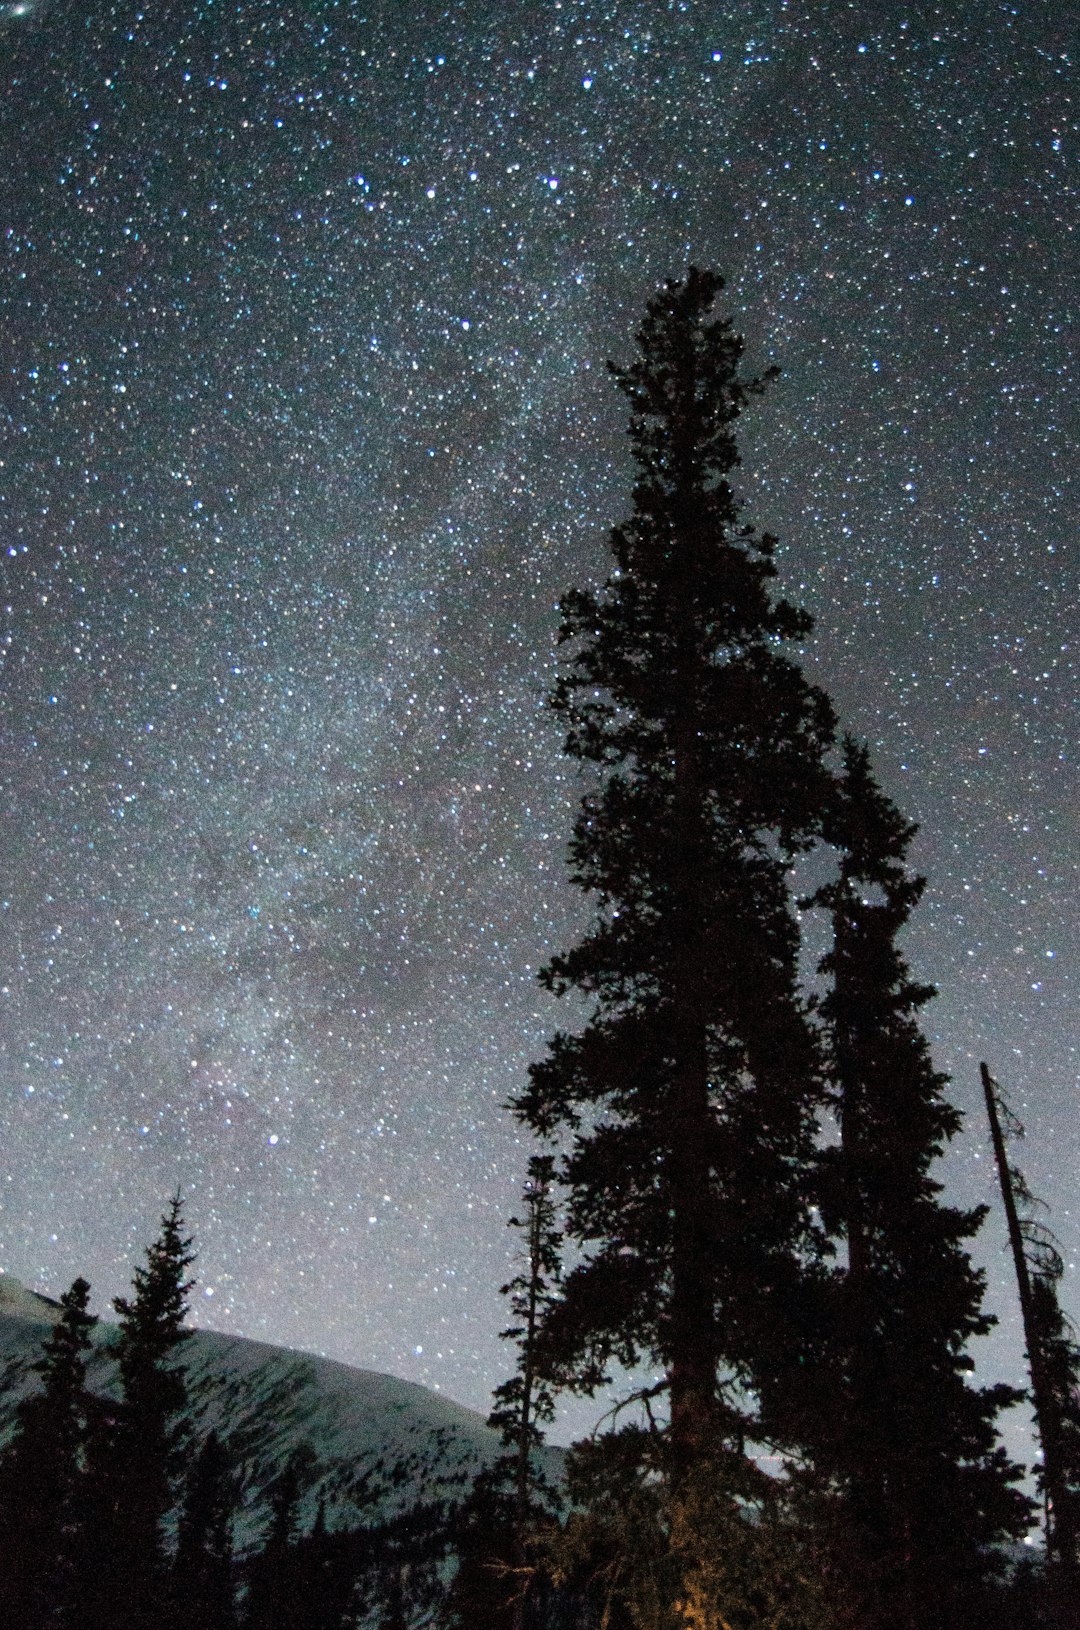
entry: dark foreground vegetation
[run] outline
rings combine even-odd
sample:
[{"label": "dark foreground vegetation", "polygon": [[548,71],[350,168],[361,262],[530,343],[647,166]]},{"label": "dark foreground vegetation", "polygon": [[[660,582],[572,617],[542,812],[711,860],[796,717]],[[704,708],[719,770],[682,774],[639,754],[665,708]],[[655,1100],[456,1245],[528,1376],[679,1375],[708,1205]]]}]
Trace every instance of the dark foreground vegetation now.
[{"label": "dark foreground vegetation", "polygon": [[[1037,1514],[998,1438],[999,1415],[1021,1395],[973,1381],[971,1346],[990,1327],[969,1249],[983,1214],[947,1205],[933,1166],[961,1124],[919,1025],[932,989],[911,975],[901,937],[924,886],[906,862],[914,830],[877,781],[866,747],[839,731],[831,702],[799,666],[811,619],[775,591],[774,539],[745,524],[733,490],[738,416],[769,381],[743,373],[741,340],[712,310],[720,280],[695,270],[650,301],[632,364],[613,372],[628,401],[636,473],[630,518],[611,533],[611,572],[600,591],[575,590],[562,601],[563,668],[552,699],[571,754],[590,774],[570,843],[571,875],[595,907],[590,930],[542,971],[548,989],[585,999],[585,1024],[556,1036],[511,1108],[538,1139],[519,1216],[520,1272],[508,1287],[517,1366],[494,1400],[505,1452],[452,1515],[423,1509],[363,1531],[337,1532],[321,1512],[299,1532],[297,1475],[282,1473],[262,1546],[239,1563],[233,1554],[232,1515],[242,1475],[217,1440],[184,1442],[183,1317],[191,1253],[176,1200],[120,1314],[118,1403],[106,1406],[84,1391],[88,1286],[75,1281],[0,1469],[0,1623],[100,1630],[441,1625],[473,1630],[953,1630],[1077,1625],[1080,1509],[1080,1353],[1056,1297],[1062,1262],[1001,1142],[1042,1443],[1045,1549],[1017,1564]],[[534,1454],[558,1393],[624,1384],[625,1406],[569,1458],[566,1488],[545,1487]],[[807,970],[807,942],[828,945],[816,969]]]}]

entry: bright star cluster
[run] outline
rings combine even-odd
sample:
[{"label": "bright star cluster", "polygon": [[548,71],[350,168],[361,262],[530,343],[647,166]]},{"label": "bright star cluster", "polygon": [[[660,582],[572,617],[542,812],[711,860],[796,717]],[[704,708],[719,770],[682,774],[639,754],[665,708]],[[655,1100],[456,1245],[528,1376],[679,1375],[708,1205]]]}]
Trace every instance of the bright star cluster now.
[{"label": "bright star cluster", "polygon": [[[629,485],[621,407],[602,364],[627,357],[647,293],[692,261],[720,269],[755,364],[781,363],[783,378],[745,420],[743,485],[752,519],[780,534],[783,585],[819,619],[806,658],[922,830],[917,858],[931,880],[910,945],[919,972],[942,986],[927,1022],[970,1120],[947,1164],[951,1195],[994,1201],[976,1072],[985,1057],[1030,1125],[1023,1163],[1073,1261],[1078,1249],[1076,542],[1076,73],[1067,29],[1045,12],[1006,5],[770,0],[444,0],[407,6],[261,0],[22,0],[0,8],[0,380],[0,987],[0,1265],[50,1292],[86,1272],[101,1305],[119,1290],[177,1182],[197,1238],[200,1321],[416,1378],[482,1408],[507,1361],[498,1344],[511,1212],[529,1150],[502,1107],[561,1016],[536,985],[536,969],[582,921],[561,858],[578,785],[545,706],[559,593],[605,573],[606,528],[625,514]],[[996,1223],[981,1248],[1004,1325],[991,1350],[998,1373],[1017,1374],[1019,1351]]]}]

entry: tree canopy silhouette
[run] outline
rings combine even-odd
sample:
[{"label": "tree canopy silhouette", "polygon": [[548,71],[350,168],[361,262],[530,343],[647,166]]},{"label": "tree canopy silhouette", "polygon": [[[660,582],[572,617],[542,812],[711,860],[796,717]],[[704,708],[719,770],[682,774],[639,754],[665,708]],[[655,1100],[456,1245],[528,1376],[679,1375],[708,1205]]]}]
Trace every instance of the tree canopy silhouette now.
[{"label": "tree canopy silhouette", "polygon": [[[894,941],[923,887],[903,865],[911,829],[872,781],[867,754],[852,743],[838,766],[833,706],[798,663],[812,619],[776,592],[775,539],[746,525],[734,487],[737,421],[773,376],[744,373],[742,340],[713,308],[722,280],[695,267],[649,301],[631,365],[611,368],[628,403],[635,474],[630,518],[611,532],[611,571],[599,592],[578,588],[561,601],[564,659],[551,702],[566,727],[566,752],[594,771],[573,823],[570,877],[593,901],[592,923],[576,946],[551,958],[540,977],[555,994],[575,993],[586,1009],[583,1027],[558,1033],[513,1107],[539,1137],[561,1145],[566,1237],[579,1256],[543,1321],[542,1348],[551,1376],[592,1393],[620,1366],[658,1371],[668,1415],[644,1490],[653,1499],[657,1466],[670,1498],[659,1506],[675,1580],[656,1623],[755,1622],[749,1600],[718,1602],[717,1531],[739,1532],[749,1506],[778,1509],[748,1448],[765,1443],[805,1467],[851,1512],[866,1494],[865,1539],[839,1561],[853,1603],[871,1601],[863,1578],[875,1526],[888,1557],[874,1556],[885,1624],[922,1623],[933,1592],[954,1602],[987,1570],[987,1546],[1024,1528],[1026,1508],[995,1439],[994,1418],[1008,1391],[969,1387],[966,1341],[985,1330],[980,1279],[963,1248],[981,1217],[944,1206],[929,1167],[959,1126],[915,1017],[930,991],[914,982]],[[801,969],[804,910],[831,912],[830,995],[809,994]],[[810,849],[839,863],[836,881],[800,900],[796,870]],[[840,1149],[822,1149],[828,1111],[840,1120]]]}]

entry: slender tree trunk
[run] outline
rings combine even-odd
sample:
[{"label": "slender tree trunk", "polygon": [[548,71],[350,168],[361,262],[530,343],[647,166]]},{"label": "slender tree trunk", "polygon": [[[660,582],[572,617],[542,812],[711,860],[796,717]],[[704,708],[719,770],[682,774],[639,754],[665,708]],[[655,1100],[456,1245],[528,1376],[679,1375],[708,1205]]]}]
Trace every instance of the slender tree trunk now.
[{"label": "slender tree trunk", "polygon": [[[840,1128],[843,1171],[842,1201],[844,1208],[843,1225],[847,1248],[846,1284],[849,1304],[857,1304],[863,1292],[866,1275],[866,1231],[864,1218],[861,1123],[865,1110],[860,1089],[859,1070],[852,1045],[841,1036],[837,1045],[837,1063],[840,1086]],[[850,942],[854,931],[845,912],[838,915],[836,927],[836,997],[838,1009],[845,998],[843,987],[847,966],[856,949]],[[850,1006],[851,998],[847,992],[845,1005]]]},{"label": "slender tree trunk", "polygon": [[683,1032],[680,1038],[680,1061],[675,1093],[672,1163],[676,1191],[673,1196],[669,1382],[673,1475],[677,1483],[685,1480],[708,1451],[715,1421],[717,1349],[715,1313],[712,1306],[712,1267],[707,1213],[710,1171],[707,1150],[710,1121],[703,1035]]},{"label": "slender tree trunk", "polygon": [[536,1341],[539,1321],[543,1239],[545,1189],[541,1186],[531,1197],[528,1236],[529,1258],[529,1281],[523,1356],[521,1403],[515,1473],[515,1510],[513,1552],[513,1564],[517,1576],[512,1618],[512,1630],[525,1630],[530,1582],[526,1546],[526,1533],[530,1513],[529,1490],[533,1394],[536,1376]]},{"label": "slender tree trunk", "polygon": [[[712,1129],[705,992],[705,938],[699,888],[706,852],[699,742],[698,653],[692,648],[696,622],[693,612],[695,500],[692,490],[679,506],[673,547],[678,553],[674,622],[678,635],[673,686],[676,708],[672,734],[675,753],[672,846],[673,1015],[672,1032],[674,1067],[672,1115],[672,1240],[669,1373],[672,1469],[676,1493],[713,1447],[718,1349],[712,1234],[710,1226]],[[693,381],[683,387],[692,396]]]},{"label": "slender tree trunk", "polygon": [[994,1081],[985,1063],[980,1063],[980,1071],[1017,1281],[1032,1387],[1033,1406],[1043,1454],[1043,1479],[1046,1507],[1046,1541],[1048,1561],[1057,1568],[1072,1571],[1071,1559],[1065,1556],[1058,1540],[1056,1514],[1064,1506],[1059,1413],[1046,1374],[1044,1357],[1034,1305],[1029,1268],[1000,1119]]}]

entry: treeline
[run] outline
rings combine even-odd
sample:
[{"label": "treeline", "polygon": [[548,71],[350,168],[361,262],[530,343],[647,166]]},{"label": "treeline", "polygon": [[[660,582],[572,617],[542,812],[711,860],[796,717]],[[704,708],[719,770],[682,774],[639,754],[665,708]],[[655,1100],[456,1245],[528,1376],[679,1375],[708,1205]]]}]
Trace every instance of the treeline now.
[{"label": "treeline", "polygon": [[[907,861],[915,830],[880,785],[866,747],[840,729],[833,704],[800,663],[812,619],[776,592],[775,539],[746,525],[734,489],[737,420],[771,379],[743,373],[741,340],[713,310],[721,280],[694,269],[649,302],[632,363],[612,371],[628,402],[635,475],[629,519],[612,531],[608,580],[562,600],[562,669],[551,699],[586,784],[569,843],[570,876],[594,907],[585,935],[541,972],[549,991],[575,997],[576,1024],[556,1035],[511,1108],[538,1142],[522,1200],[518,1270],[506,1289],[517,1365],[494,1399],[503,1452],[452,1518],[431,1509],[361,1533],[330,1532],[323,1514],[299,1533],[296,1481],[283,1476],[262,1550],[240,1571],[230,1559],[236,1472],[218,1442],[183,1443],[181,1322],[190,1252],[175,1202],[120,1314],[118,1404],[86,1398],[83,1361],[89,1334],[85,1284],[72,1287],[0,1470],[6,1622],[71,1626],[159,1625],[479,1630],[1063,1630],[1080,1622],[1080,1351],[1056,1297],[1062,1261],[1017,1170],[998,1149],[1026,1302],[1027,1339],[1044,1448],[1045,1564],[1018,1562],[1038,1514],[999,1438],[1000,1415],[1024,1395],[974,1380],[971,1347],[992,1325],[969,1249],[985,1212],[948,1205],[934,1167],[961,1125],[919,1024],[932,992],[908,967],[903,936],[925,886]],[[544,1486],[537,1451],[560,1392],[623,1391],[602,1430],[570,1452],[565,1488]]]},{"label": "treeline", "polygon": [[90,1393],[85,1382],[96,1318],[88,1312],[89,1284],[79,1277],[61,1299],[60,1313],[36,1366],[42,1385],[19,1402],[13,1436],[0,1460],[0,1623],[31,1626],[84,1626],[94,1630],[119,1622],[139,1626],[170,1621],[179,1598],[178,1567],[190,1568],[195,1597],[213,1590],[214,1570],[230,1563],[223,1540],[224,1471],[213,1439],[202,1445],[189,1485],[175,1558],[167,1549],[165,1529],[187,1446],[182,1428],[187,1389],[177,1354],[186,1336],[183,1321],[190,1284],[184,1276],[193,1259],[176,1197],[163,1219],[160,1234],[135,1272],[131,1298],[116,1299],[119,1326],[113,1354],[119,1383],[117,1400]]},{"label": "treeline", "polygon": [[13,1432],[0,1458],[0,1625],[17,1630],[346,1630],[359,1626],[398,1630],[432,1615],[445,1592],[446,1564],[455,1539],[454,1513],[441,1504],[419,1502],[406,1512],[346,1530],[330,1526],[323,1503],[305,1520],[303,1511],[317,1468],[310,1448],[301,1442],[271,1485],[261,1536],[240,1554],[236,1531],[252,1517],[243,1500],[252,1467],[233,1455],[227,1417],[221,1430],[196,1435],[184,1359],[192,1241],[185,1235],[179,1195],[162,1218],[160,1234],[135,1272],[132,1296],[114,1301],[119,1326],[105,1350],[115,1370],[116,1396],[86,1385],[97,1319],[88,1312],[89,1284],[80,1277],[60,1300],[59,1314],[34,1368],[39,1383],[16,1407]]}]

